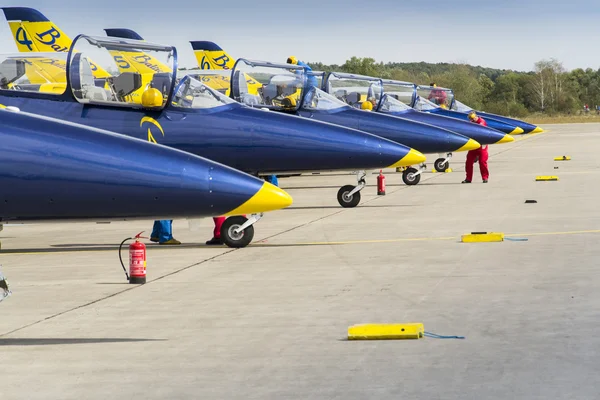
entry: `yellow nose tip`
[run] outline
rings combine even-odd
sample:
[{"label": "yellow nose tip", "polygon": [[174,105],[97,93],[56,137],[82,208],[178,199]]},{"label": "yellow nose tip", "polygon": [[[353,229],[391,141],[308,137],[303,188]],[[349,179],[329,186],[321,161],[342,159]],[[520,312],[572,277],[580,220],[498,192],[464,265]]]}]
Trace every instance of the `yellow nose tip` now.
[{"label": "yellow nose tip", "polygon": [[495,143],[497,144],[501,144],[513,142],[516,140],[513,137],[508,134],[507,134],[499,141]]},{"label": "yellow nose tip", "polygon": [[524,132],[525,131],[521,128],[517,126],[511,133],[510,131],[510,134],[515,135],[519,134],[523,134]]},{"label": "yellow nose tip", "polygon": [[281,209],[288,207],[293,203],[292,197],[285,191],[267,182],[264,182],[262,187],[248,200],[242,205],[226,214],[226,216],[235,215],[240,215],[265,212]]},{"label": "yellow nose tip", "polygon": [[418,151],[413,149],[410,149],[406,156],[405,156],[400,160],[387,168],[394,168],[406,166],[417,165],[422,163],[426,161],[425,155]]},{"label": "yellow nose tip", "polygon": [[532,133],[541,133],[545,131],[541,128],[542,127],[537,126],[536,127],[533,131],[529,132]]},{"label": "yellow nose tip", "polygon": [[466,144],[461,147],[460,149],[456,150],[456,152],[467,151],[473,150],[477,149],[481,147],[480,143],[472,139],[469,139]]}]

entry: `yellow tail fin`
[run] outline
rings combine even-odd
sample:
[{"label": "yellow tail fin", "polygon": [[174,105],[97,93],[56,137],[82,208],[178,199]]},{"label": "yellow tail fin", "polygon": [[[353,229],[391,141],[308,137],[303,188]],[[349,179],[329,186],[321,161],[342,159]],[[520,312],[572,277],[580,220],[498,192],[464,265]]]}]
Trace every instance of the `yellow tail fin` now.
[{"label": "yellow tail fin", "polygon": [[[61,30],[45,16],[35,9],[23,7],[6,7],[2,8],[12,33],[19,52],[27,53],[30,52],[67,52],[72,44],[72,40]],[[92,63],[92,69],[96,78],[102,78],[110,76],[108,72],[97,65]]]},{"label": "yellow tail fin", "polygon": [[229,55],[216,44],[212,42],[204,41],[192,41],[191,44],[197,60],[199,67],[204,70],[217,69],[233,69],[236,60]]}]

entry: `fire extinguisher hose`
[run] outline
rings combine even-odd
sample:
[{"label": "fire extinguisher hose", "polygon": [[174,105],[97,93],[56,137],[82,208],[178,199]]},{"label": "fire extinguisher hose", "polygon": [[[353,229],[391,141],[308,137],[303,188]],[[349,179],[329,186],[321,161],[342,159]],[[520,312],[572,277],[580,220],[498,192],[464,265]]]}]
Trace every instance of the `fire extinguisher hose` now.
[{"label": "fire extinguisher hose", "polygon": [[121,252],[122,248],[126,241],[134,239],[132,238],[134,237],[131,237],[124,239],[121,243],[119,247],[119,259],[122,267],[125,273],[127,280],[129,280],[130,279],[126,269],[123,262]]}]

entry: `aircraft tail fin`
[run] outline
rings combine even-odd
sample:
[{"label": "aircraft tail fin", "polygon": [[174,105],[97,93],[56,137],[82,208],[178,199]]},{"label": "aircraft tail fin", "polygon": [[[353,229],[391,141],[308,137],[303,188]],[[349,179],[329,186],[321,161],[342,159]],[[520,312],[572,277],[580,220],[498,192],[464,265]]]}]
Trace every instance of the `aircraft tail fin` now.
[{"label": "aircraft tail fin", "polygon": [[127,39],[138,40],[144,40],[138,33],[130,29],[122,28],[106,28],[108,29],[104,29],[104,30],[109,37],[115,37]]},{"label": "aircraft tail fin", "polygon": [[[136,51],[117,51],[113,50],[111,53],[117,62],[117,66],[121,72],[127,72],[136,71],[142,74],[166,73],[171,72],[171,68],[170,68],[162,62],[154,57],[144,52]],[[113,37],[143,41],[144,39],[136,32],[130,29],[124,28],[108,28],[104,30],[109,37]]]},{"label": "aircraft tail fin", "polygon": [[[36,52],[68,52],[73,43],[71,38],[66,35],[62,30],[39,11],[31,8],[23,7],[3,7],[2,9],[7,20],[19,52],[25,53]],[[96,64],[92,63],[93,70],[95,78],[104,78],[110,76],[108,72]]]},{"label": "aircraft tail fin", "polygon": [[17,47],[20,52],[67,52],[72,44],[72,40],[53,23],[40,12],[34,9],[25,7],[3,7],[2,9],[7,20]]},{"label": "aircraft tail fin", "polygon": [[191,44],[197,60],[199,67],[204,70],[217,69],[219,70],[224,69],[232,70],[236,60],[215,43],[208,41],[192,41]]}]

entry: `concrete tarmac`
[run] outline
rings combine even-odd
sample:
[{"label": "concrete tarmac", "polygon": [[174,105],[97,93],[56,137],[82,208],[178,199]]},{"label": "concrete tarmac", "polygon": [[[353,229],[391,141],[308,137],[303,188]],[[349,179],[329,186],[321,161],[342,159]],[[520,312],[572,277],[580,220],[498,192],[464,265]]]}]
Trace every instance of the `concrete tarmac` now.
[{"label": "concrete tarmac", "polygon": [[[371,175],[359,208],[342,210],[335,197],[339,186],[356,182],[351,174],[325,174],[279,179],[296,201],[290,209],[270,213],[256,225],[255,241],[249,248],[236,250],[203,246],[212,235],[212,220],[202,220],[200,231],[188,229],[187,220],[174,221],[175,236],[185,244],[177,248],[148,244],[148,284],[128,285],[117,258],[119,241],[144,229],[149,234],[153,221],[57,224],[7,225],[0,234],[2,270],[8,278],[14,295],[0,304],[0,399],[521,399],[597,399],[600,371],[600,267],[600,214],[598,207],[600,124],[546,126],[548,133],[520,137],[514,144],[490,146],[490,183],[483,184],[476,168],[473,184],[462,184],[465,154],[456,153],[452,163],[453,174],[425,173],[419,186],[403,186],[400,174],[386,171],[387,196],[376,196],[375,175]],[[375,323],[423,322],[426,330],[437,334],[466,336],[464,340],[427,338],[401,341],[345,341],[350,324]],[[527,240],[471,244],[460,243],[460,235],[474,231],[492,231]],[[558,182],[535,182],[536,175],[558,175]],[[555,162],[553,157],[570,155],[573,161]]]}]

